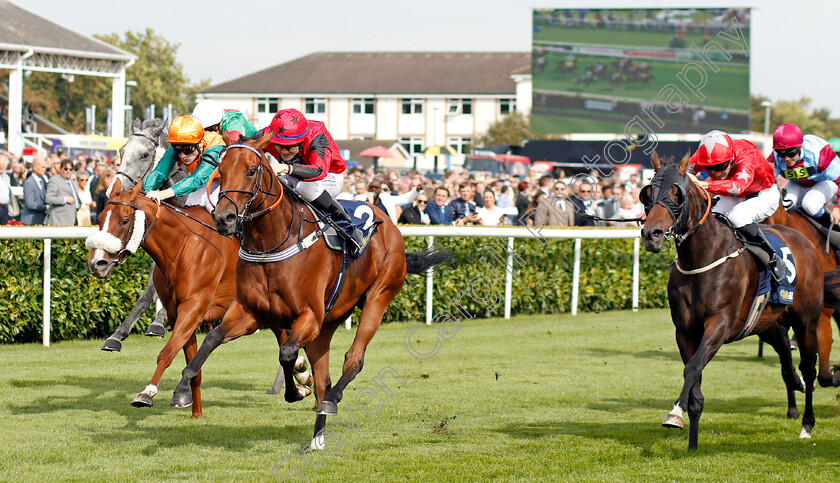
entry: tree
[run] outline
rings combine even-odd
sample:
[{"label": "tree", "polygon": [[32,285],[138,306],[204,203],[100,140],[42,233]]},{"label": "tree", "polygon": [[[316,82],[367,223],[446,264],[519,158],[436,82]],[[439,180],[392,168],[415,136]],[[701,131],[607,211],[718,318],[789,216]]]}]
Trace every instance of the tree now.
[{"label": "tree", "polygon": [[531,132],[530,119],[518,112],[508,115],[496,122],[490,125],[485,133],[477,138],[476,142],[477,146],[504,145],[521,145],[522,141],[526,139],[533,139]]},{"label": "tree", "polygon": [[[811,99],[806,97],[794,100],[782,100],[772,103],[769,127],[769,133],[773,132],[777,126],[786,123],[796,124],[806,134],[813,134],[826,139],[840,135],[840,119],[830,119],[830,110],[823,108],[811,109]],[[761,106],[762,102],[769,99],[759,96],[751,96],[751,131],[764,132],[765,107]]]},{"label": "tree", "polygon": [[[197,92],[209,86],[211,80],[207,79],[193,85],[183,72],[183,66],[175,60],[179,44],[171,44],[148,27],[144,32],[127,32],[122,40],[117,34],[93,35],[99,39],[137,56],[137,60],[126,72],[127,80],[134,80],[138,84],[130,91],[134,117],[142,117],[146,107],[155,104],[157,117],[161,115],[163,106],[171,103],[175,113],[181,114],[191,112]],[[107,109],[111,107],[112,79],[108,78],[82,75],[66,76],[43,72],[32,72],[24,81],[23,101],[30,105],[34,112],[71,132],[82,132],[85,127],[85,107],[92,105],[97,105],[96,125],[99,131],[104,131],[107,118]]]}]

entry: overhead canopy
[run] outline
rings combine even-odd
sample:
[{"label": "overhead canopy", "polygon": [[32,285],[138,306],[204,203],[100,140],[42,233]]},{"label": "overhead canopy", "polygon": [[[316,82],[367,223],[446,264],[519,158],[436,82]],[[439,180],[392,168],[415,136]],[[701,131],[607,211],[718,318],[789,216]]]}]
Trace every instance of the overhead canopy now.
[{"label": "overhead canopy", "polygon": [[8,143],[10,151],[20,154],[23,148],[22,113],[22,99],[23,71],[37,71],[76,75],[88,75],[114,78],[112,92],[112,111],[117,114],[112,116],[111,135],[117,137],[124,136],[125,86],[125,70],[136,60],[135,56],[94,38],[79,34],[25,10],[5,0],[0,0],[0,69],[10,69],[9,88]]}]

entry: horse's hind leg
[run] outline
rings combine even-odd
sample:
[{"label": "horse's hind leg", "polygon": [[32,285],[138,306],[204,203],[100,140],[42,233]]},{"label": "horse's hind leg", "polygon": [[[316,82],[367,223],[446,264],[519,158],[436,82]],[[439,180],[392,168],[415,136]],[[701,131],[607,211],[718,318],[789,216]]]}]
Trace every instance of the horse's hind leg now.
[{"label": "horse's hind leg", "polygon": [[[201,378],[201,372],[199,372],[191,384],[192,398],[193,398],[192,413],[192,418],[199,418],[203,417],[200,392]],[[194,358],[198,347],[195,332],[193,332],[184,348],[185,359],[187,364]]]},{"label": "horse's hind leg", "polygon": [[137,300],[134,306],[129,314],[117,328],[114,333],[107,338],[101,349],[104,351],[121,351],[121,341],[127,337],[134,326],[142,315],[156,301],[157,297],[153,281],[153,276],[155,265],[153,261],[145,290]]},{"label": "horse's hind leg", "polygon": [[799,368],[805,383],[805,409],[802,418],[802,429],[800,434],[800,438],[805,439],[811,438],[811,433],[815,423],[815,418],[813,410],[813,397],[814,385],[816,378],[816,356],[818,347],[816,331],[816,327],[809,327],[805,323],[793,324],[794,331],[797,341],[799,341],[800,359],[800,363]]},{"label": "horse's hind leg", "polygon": [[805,386],[803,380],[796,372],[792,359],[787,327],[775,323],[774,325],[758,335],[761,339],[769,344],[775,350],[779,357],[781,368],[782,377],[786,387],[788,405],[787,416],[788,419],[795,419],[799,418],[799,413],[796,401],[795,391],[805,391]]},{"label": "horse's hind leg", "polygon": [[840,386],[840,373],[835,366],[833,371],[830,366],[830,356],[832,344],[832,339],[831,314],[834,312],[830,309],[823,309],[817,328],[817,337],[819,360],[819,369],[817,379],[821,387],[833,387]]},{"label": "horse's hind leg", "polygon": [[[335,331],[340,323],[333,323],[322,327],[321,333],[311,342],[305,348],[306,352],[311,364],[314,378],[314,391],[317,405],[325,398],[327,393],[331,388],[331,381],[329,371],[329,353],[330,343]],[[316,419],[312,442],[309,449],[321,450],[325,449],[325,444],[323,431],[326,425],[327,414],[317,414]]]},{"label": "horse's hind leg", "polygon": [[201,372],[201,368],[212,351],[221,344],[245,335],[255,332],[258,328],[254,317],[243,309],[240,303],[235,301],[227,312],[221,324],[209,332],[195,355],[182,372],[182,378],[175,390],[170,404],[174,407],[188,407],[193,403],[191,387],[193,382]]}]

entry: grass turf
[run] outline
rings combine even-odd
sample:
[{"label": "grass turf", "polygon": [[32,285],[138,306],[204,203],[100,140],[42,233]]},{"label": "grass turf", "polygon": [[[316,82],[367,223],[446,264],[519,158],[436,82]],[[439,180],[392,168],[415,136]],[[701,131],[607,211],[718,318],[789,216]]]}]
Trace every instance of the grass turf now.
[{"label": "grass turf", "polygon": [[[134,335],[126,341],[122,353],[99,352],[100,341],[64,342],[45,348],[35,345],[4,346],[0,362],[5,369],[0,377],[0,444],[4,449],[0,465],[2,480],[120,480],[191,481],[270,480],[274,476],[305,476],[314,481],[413,481],[562,480],[594,481],[707,480],[711,481],[836,480],[840,473],[840,403],[837,389],[818,388],[815,395],[816,424],[813,441],[798,440],[800,422],[785,419],[785,400],[777,357],[770,350],[762,360],[756,357],[756,337],[723,347],[704,373],[705,412],[701,423],[700,450],[687,452],[687,433],[659,427],[682,386],[682,368],[667,310],[528,317],[467,321],[451,339],[438,339],[436,328],[419,328],[409,339],[416,352],[429,352],[441,341],[435,357],[421,361],[411,356],[403,344],[410,324],[394,323],[382,327],[368,350],[364,371],[347,389],[337,417],[331,419],[332,451],[304,455],[297,450],[308,444],[314,419],[312,397],[291,406],[266,393],[278,366],[275,338],[267,331],[221,346],[205,365],[203,393],[205,419],[191,420],[188,412],[167,406],[184,361],[179,357],[164,378],[155,408],[135,409],[128,402],[145,385],[163,342]],[[333,342],[332,373],[334,382],[354,332],[340,329]],[[384,374],[391,367],[405,382]],[[832,360],[840,361],[840,349],[834,348]],[[805,397],[798,393],[801,411]]]}]

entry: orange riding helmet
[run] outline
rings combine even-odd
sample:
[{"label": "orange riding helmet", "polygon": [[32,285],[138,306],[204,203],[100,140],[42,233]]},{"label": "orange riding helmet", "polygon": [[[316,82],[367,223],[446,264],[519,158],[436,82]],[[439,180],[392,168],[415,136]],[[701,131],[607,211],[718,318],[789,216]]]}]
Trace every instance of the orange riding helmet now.
[{"label": "orange riding helmet", "polygon": [[183,115],[173,120],[169,127],[168,143],[173,144],[197,144],[204,138],[204,129],[200,122],[194,117],[187,115]]}]

